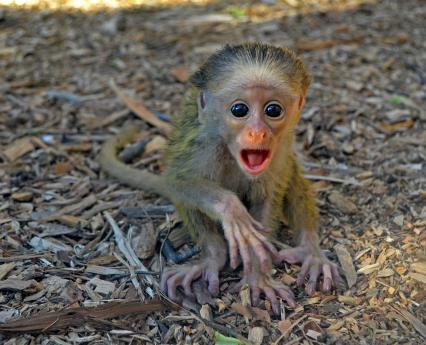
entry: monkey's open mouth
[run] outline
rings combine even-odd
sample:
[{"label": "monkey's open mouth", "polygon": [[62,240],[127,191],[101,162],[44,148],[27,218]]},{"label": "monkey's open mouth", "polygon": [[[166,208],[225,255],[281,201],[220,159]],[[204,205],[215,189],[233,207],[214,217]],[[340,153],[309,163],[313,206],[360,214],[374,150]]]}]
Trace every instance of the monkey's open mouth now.
[{"label": "monkey's open mouth", "polygon": [[267,166],[269,161],[270,151],[268,150],[245,149],[241,151],[241,158],[245,168],[249,173],[253,175],[257,175],[261,173],[265,170]]}]

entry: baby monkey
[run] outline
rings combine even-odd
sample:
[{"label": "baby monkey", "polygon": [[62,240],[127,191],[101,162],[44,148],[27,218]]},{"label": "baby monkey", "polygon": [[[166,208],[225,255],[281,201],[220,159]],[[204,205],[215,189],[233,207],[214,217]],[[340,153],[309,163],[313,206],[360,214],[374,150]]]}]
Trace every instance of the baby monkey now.
[{"label": "baby monkey", "polygon": [[[295,307],[294,297],[290,288],[272,279],[270,273],[273,263],[300,263],[302,267],[297,279],[299,285],[306,283],[306,292],[311,295],[316,289],[319,276],[323,275],[322,290],[327,291],[341,282],[337,267],[326,258],[319,246],[317,231],[318,216],[313,193],[309,183],[303,178],[300,164],[293,150],[294,129],[300,117],[310,79],[302,61],[290,50],[259,43],[248,43],[243,45],[226,46],[211,56],[191,78],[192,88],[181,113],[173,119],[174,127],[166,153],[166,167],[163,175],[159,176],[127,166],[117,159],[117,151],[131,140],[136,132],[133,128],[123,131],[116,137],[106,142],[100,154],[100,163],[105,171],[128,185],[162,194],[174,203],[188,230],[202,250],[198,261],[169,268],[162,275],[161,286],[171,299],[178,299],[177,288],[181,286],[186,295],[193,296],[192,283],[200,278],[206,282],[211,296],[219,294],[219,272],[224,268],[229,252],[230,266],[234,269],[243,264],[243,279],[237,288],[246,282],[251,290],[252,301],[255,306],[263,294],[270,300],[274,313],[279,311],[279,296]],[[296,247],[279,251],[271,243],[270,236],[279,237],[285,223],[294,231]]]}]

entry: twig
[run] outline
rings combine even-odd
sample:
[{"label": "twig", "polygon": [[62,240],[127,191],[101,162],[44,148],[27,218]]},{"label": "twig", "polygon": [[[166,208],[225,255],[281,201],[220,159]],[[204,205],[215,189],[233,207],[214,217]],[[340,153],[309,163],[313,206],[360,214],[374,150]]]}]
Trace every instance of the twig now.
[{"label": "twig", "polygon": [[360,184],[356,179],[352,177],[348,179],[343,179],[330,176],[315,175],[305,174],[304,177],[310,180],[323,180],[338,183],[346,184],[350,184],[354,185],[359,186]]},{"label": "twig", "polygon": [[294,327],[295,327],[302,321],[306,318],[308,317],[308,315],[304,315],[293,323],[273,344],[274,345],[278,345],[278,344],[280,341],[288,336]]},{"label": "twig", "polygon": [[[119,249],[124,255],[130,264],[131,266],[135,266],[138,270],[147,271],[148,270],[139,259],[133,250],[129,242],[125,238],[123,234],[117,224],[109,213],[105,210],[104,215],[108,222],[111,226],[113,230],[115,235],[115,239]],[[150,276],[148,275],[143,277],[151,286],[158,288],[158,283]],[[151,288],[147,289],[147,293],[152,297],[155,296]]]},{"label": "twig", "polygon": [[138,294],[141,298],[143,300],[145,300],[145,296],[143,294],[142,289],[136,275],[134,270],[132,266],[127,263],[118,253],[114,252],[114,256],[125,266],[126,266],[130,273],[130,279],[132,282]]}]

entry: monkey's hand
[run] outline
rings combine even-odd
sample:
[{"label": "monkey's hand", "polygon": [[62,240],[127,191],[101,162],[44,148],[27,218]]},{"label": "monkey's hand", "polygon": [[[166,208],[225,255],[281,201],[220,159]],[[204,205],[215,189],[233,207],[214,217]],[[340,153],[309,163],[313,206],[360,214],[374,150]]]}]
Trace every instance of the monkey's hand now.
[{"label": "monkey's hand", "polygon": [[180,302],[180,299],[177,290],[179,286],[183,288],[184,294],[189,297],[195,296],[192,287],[192,283],[198,279],[202,279],[207,283],[208,291],[212,297],[216,297],[219,293],[219,273],[220,267],[212,258],[205,258],[191,264],[179,265],[173,266],[164,271],[161,277],[161,290],[171,299],[176,302]]},{"label": "monkey's hand", "polygon": [[276,265],[285,261],[291,264],[296,263],[300,263],[302,264],[300,272],[297,278],[297,283],[300,287],[305,283],[305,279],[309,276],[309,280],[306,284],[305,289],[308,295],[312,295],[316,290],[319,277],[322,273],[323,277],[322,290],[326,292],[330,291],[332,287],[338,288],[344,285],[343,281],[338,271],[338,267],[327,259],[323,251],[319,247],[318,245],[314,246],[307,244],[303,244],[294,248],[281,250],[275,258],[274,262]]},{"label": "monkey's hand", "polygon": [[260,300],[260,296],[263,295],[270,301],[274,314],[279,314],[279,302],[278,298],[281,298],[287,302],[290,307],[296,307],[294,295],[291,289],[287,286],[278,281],[274,280],[269,273],[264,273],[259,270],[257,265],[254,265],[252,270],[248,275],[244,275],[244,278],[232,288],[231,292],[238,292],[244,284],[247,284],[250,289],[251,302],[253,306],[257,306]]},{"label": "monkey's hand", "polygon": [[237,197],[231,197],[224,207],[223,212],[224,216],[222,220],[222,224],[224,231],[224,235],[228,242],[230,253],[230,265],[234,270],[240,265],[240,256],[243,262],[244,272],[247,275],[253,265],[252,260],[254,254],[259,262],[260,271],[265,273],[270,272],[272,265],[270,260],[271,256],[277,255],[277,251],[273,245],[261,232],[266,233],[270,231],[252,217],[242,203]]}]

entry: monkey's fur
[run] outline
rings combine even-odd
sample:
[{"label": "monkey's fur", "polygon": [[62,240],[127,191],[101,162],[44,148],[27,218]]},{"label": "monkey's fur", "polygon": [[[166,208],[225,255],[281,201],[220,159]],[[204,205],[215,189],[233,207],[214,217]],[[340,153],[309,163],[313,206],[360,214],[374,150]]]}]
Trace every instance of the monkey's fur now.
[{"label": "monkey's fur", "polygon": [[[246,253],[255,254],[253,259],[243,257],[245,276],[250,276],[249,271],[256,271],[251,282],[260,274],[258,266],[270,268],[265,262],[265,256],[257,253],[259,248],[269,252],[272,261],[304,262],[299,283],[303,283],[306,275],[310,275],[309,292],[314,292],[320,272],[326,275],[324,266],[331,265],[332,274],[327,276],[331,282],[323,288],[328,290],[338,278],[334,267],[323,257],[319,247],[316,233],[318,214],[310,184],[303,178],[301,168],[293,149],[294,127],[298,121],[310,80],[302,61],[290,50],[259,43],[250,43],[236,46],[227,46],[211,56],[190,79],[192,87],[179,116],[173,117],[173,129],[165,155],[165,173],[160,176],[132,168],[117,160],[117,151],[132,140],[137,131],[133,128],[125,130],[105,143],[100,154],[99,161],[105,171],[127,185],[158,193],[170,199],[175,205],[193,239],[200,242],[208,258],[206,267],[211,267],[213,259],[219,262],[212,270],[220,271],[226,262],[219,250],[224,245],[222,228],[238,215],[237,225],[230,225],[231,231],[225,232],[225,236],[237,228],[253,227],[252,232],[240,232],[236,238],[242,256],[242,247],[248,243],[256,243]],[[234,141],[236,131],[215,113],[202,114],[204,98],[213,103],[220,98],[219,93],[226,94],[246,87],[247,80],[254,80],[256,87],[265,88],[270,87],[288,89],[300,98],[295,99],[294,115],[289,109],[289,116],[284,125],[272,135],[277,144],[269,166],[261,175],[254,178],[248,175],[239,165],[229,143]],[[264,240],[260,232],[270,228],[278,238],[284,222],[287,223],[299,240],[299,247],[278,254]],[[195,280],[200,274],[185,279],[177,267],[174,272],[166,276],[164,286],[174,285],[168,294],[173,294],[177,285],[185,285],[185,293],[191,293],[189,279]],[[277,292],[282,297],[291,302],[292,296]],[[231,266],[236,266],[236,259],[231,256]],[[269,299],[274,299],[265,288],[265,293]],[[245,224],[244,218],[256,219]],[[264,283],[280,290],[274,284]],[[231,240],[226,237],[231,248]]]}]

